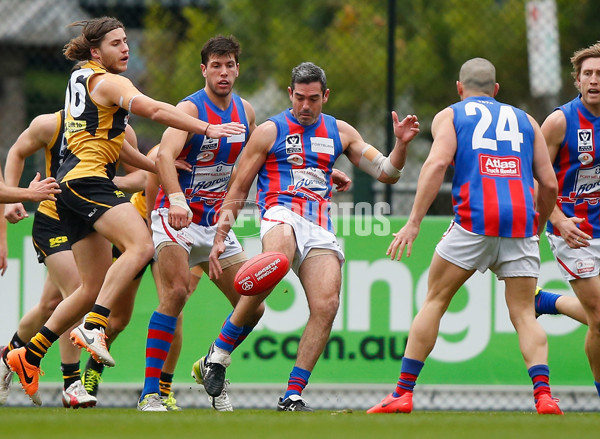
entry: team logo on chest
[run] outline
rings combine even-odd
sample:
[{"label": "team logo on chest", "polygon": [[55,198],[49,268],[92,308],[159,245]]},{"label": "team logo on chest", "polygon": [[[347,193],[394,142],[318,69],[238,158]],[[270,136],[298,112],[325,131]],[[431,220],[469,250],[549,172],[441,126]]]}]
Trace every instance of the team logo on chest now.
[{"label": "team logo on chest", "polygon": [[578,145],[577,143],[578,153],[591,152],[594,150],[593,138],[592,133],[592,129],[578,129],[577,134]]},{"label": "team logo on chest", "polygon": [[303,152],[303,148],[300,134],[291,134],[286,136],[285,145],[286,150],[286,154],[300,154]]}]

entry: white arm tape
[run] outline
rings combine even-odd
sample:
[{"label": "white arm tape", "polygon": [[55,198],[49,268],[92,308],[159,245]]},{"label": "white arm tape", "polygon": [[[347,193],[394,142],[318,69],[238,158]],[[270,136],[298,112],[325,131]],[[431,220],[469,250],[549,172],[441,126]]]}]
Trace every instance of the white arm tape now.
[{"label": "white arm tape", "polygon": [[375,148],[369,145],[363,149],[361,158],[358,165],[360,169],[364,171],[376,179],[379,179],[382,171],[392,178],[398,178],[402,175],[402,170],[399,170],[392,165],[389,158],[384,156],[381,152],[377,152],[375,156],[371,160],[365,157],[365,153],[372,148],[375,150]]},{"label": "white arm tape", "polygon": [[402,174],[404,168],[400,169],[398,169],[394,166],[391,163],[389,156],[387,156],[383,162],[382,170],[390,177],[393,178],[400,178]]},{"label": "white arm tape", "polygon": [[187,217],[190,218],[193,216],[191,209],[189,207],[188,203],[187,203],[184,195],[181,191],[176,193],[171,194],[168,196],[171,207],[172,206],[177,206],[182,208],[186,210],[187,212]]},{"label": "white arm tape", "polygon": [[[128,106],[128,112],[131,113],[131,110],[133,102],[135,98],[140,96],[142,95],[134,95],[130,100]],[[122,100],[122,97],[121,98]]]}]

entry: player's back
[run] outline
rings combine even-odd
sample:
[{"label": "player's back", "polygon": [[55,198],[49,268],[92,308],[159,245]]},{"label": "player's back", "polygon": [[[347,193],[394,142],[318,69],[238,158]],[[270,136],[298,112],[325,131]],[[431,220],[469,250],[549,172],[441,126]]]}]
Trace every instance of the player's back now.
[{"label": "player's back", "polygon": [[480,96],[467,98],[451,106],[454,112],[454,126],[456,131],[457,149],[454,160],[455,172],[452,191],[455,216],[455,221],[468,230],[481,235],[509,237],[526,237],[534,235],[537,228],[537,218],[534,201],[533,156],[533,148],[535,133],[526,113],[519,109],[497,101],[491,97]]}]

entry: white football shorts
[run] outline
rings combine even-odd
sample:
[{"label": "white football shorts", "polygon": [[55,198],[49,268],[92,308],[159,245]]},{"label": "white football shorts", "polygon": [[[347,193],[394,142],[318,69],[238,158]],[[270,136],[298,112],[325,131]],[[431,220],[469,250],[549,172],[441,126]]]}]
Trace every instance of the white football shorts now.
[{"label": "white football shorts", "polygon": [[266,211],[261,222],[260,236],[262,240],[266,233],[276,226],[282,223],[290,225],[294,231],[296,242],[296,253],[292,265],[293,271],[297,274],[300,266],[312,249],[325,249],[333,251],[337,256],[341,265],[345,260],[345,256],[334,234],[320,226],[313,223],[287,208],[282,206],[275,206]]},{"label": "white football shorts", "polygon": [[[177,243],[187,251],[189,255],[189,266],[191,267],[203,262],[207,262],[213,243],[216,232],[217,226],[201,226],[192,222],[188,227],[178,230],[173,229],[168,223],[168,208],[159,208],[151,212],[153,242],[156,250],[167,243]],[[243,248],[237,239],[233,230],[230,230],[225,240],[226,249],[219,259],[226,259],[239,253],[243,252]]]},{"label": "white football shorts", "polygon": [[598,276],[600,272],[600,267],[598,263],[600,259],[600,238],[588,240],[591,246],[574,249],[569,247],[562,237],[546,233],[551,249],[558,263],[563,278],[567,281]]},{"label": "white football shorts", "polygon": [[526,238],[512,238],[487,236],[476,234],[466,230],[453,221],[436,247],[436,252],[444,259],[466,270],[477,270],[484,273],[488,268],[497,275],[498,279],[502,279],[510,277],[538,277],[540,268],[539,239],[537,235]]}]

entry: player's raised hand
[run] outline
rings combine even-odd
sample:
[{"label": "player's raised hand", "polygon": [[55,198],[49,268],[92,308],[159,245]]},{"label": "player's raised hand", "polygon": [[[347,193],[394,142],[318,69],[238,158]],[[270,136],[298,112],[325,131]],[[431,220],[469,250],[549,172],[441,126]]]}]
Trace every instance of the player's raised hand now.
[{"label": "player's raised hand", "polygon": [[401,122],[396,112],[392,111],[393,126],[394,130],[395,137],[404,143],[409,143],[420,131],[418,119],[416,115],[407,115]]}]

